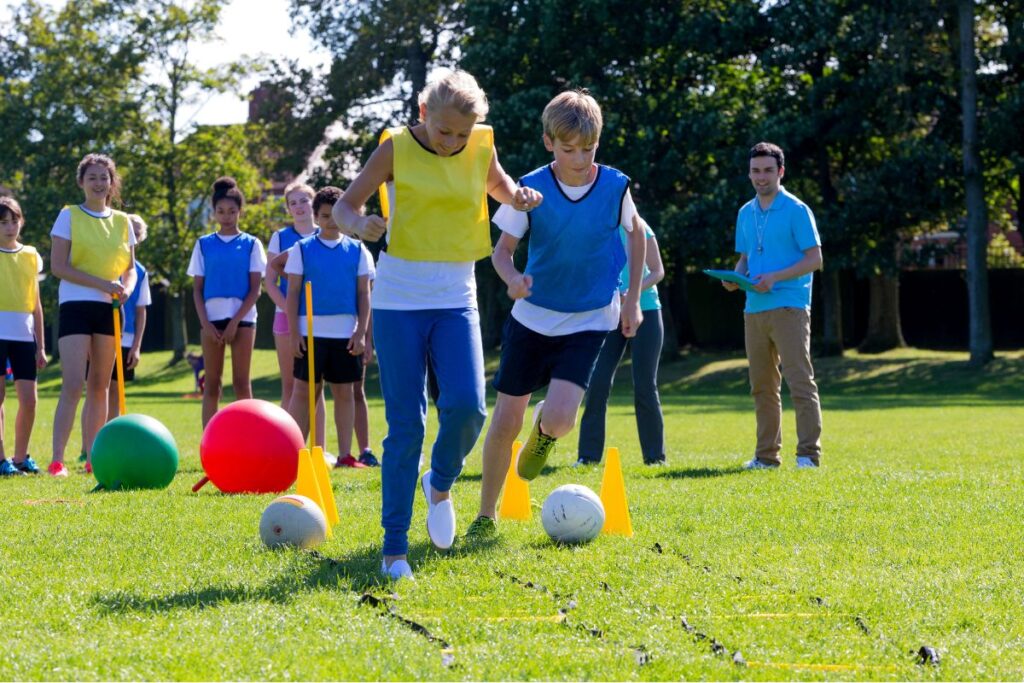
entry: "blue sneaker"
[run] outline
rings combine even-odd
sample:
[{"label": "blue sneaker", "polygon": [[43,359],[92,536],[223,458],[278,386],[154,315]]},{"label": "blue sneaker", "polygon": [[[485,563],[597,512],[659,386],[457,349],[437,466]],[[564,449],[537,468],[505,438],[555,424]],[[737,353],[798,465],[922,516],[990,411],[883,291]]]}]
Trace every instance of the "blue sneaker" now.
[{"label": "blue sneaker", "polygon": [[15,476],[19,476],[24,474],[11,463],[11,461],[5,459],[0,462],[0,477]]},{"label": "blue sneaker", "polygon": [[26,458],[21,462],[15,462],[14,467],[18,469],[21,473],[28,474],[39,474],[40,470],[30,455],[26,455]]},{"label": "blue sneaker", "polygon": [[359,456],[358,461],[369,467],[379,467],[380,463],[370,448],[366,448]]}]

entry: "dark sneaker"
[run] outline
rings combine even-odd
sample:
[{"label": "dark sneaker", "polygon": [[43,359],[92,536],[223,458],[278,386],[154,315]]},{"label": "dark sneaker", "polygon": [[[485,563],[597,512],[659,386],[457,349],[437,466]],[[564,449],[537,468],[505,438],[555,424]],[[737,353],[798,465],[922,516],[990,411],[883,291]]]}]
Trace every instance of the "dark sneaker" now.
[{"label": "dark sneaker", "polygon": [[27,474],[39,474],[40,470],[32,458],[33,457],[27,455],[25,459],[21,462],[14,462],[14,467],[18,469],[21,472]]},{"label": "dark sneaker", "polygon": [[371,449],[365,449],[360,455],[358,459],[359,462],[368,467],[379,467],[380,465],[379,461],[373,453]]},{"label": "dark sneaker", "polygon": [[666,460],[664,457],[651,460],[645,460],[644,464],[648,466],[663,466],[667,465]]},{"label": "dark sneaker", "polygon": [[0,477],[17,476],[23,476],[25,473],[16,468],[9,460],[5,459],[0,462]]},{"label": "dark sneaker", "polygon": [[540,402],[534,416],[534,424],[528,440],[519,453],[517,461],[517,472],[520,478],[527,481],[531,481],[539,475],[556,443],[556,439],[542,433],[540,429],[540,420],[543,402]]},{"label": "dark sneaker", "polygon": [[77,461],[80,463],[86,463],[88,459],[87,455],[84,451],[78,456]]},{"label": "dark sneaker", "polygon": [[497,525],[495,519],[485,516],[478,516],[471,524],[467,530],[465,535],[465,539],[470,542],[483,540],[497,536]]}]

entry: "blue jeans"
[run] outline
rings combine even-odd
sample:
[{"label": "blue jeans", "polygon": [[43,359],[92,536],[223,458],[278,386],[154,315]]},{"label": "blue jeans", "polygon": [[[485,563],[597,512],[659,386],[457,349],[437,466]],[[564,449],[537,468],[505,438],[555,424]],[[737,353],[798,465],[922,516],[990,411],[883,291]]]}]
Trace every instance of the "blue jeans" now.
[{"label": "blue jeans", "polygon": [[441,391],[438,401],[439,431],[431,455],[431,484],[438,491],[448,491],[461,471],[463,459],[474,447],[486,419],[484,368],[478,310],[467,309],[403,310],[373,310],[373,324],[388,431],[383,441],[382,466],[382,525],[384,529],[383,555],[402,555],[408,552],[408,533],[418,481],[418,462],[424,439],[427,412],[426,365],[429,357]]}]

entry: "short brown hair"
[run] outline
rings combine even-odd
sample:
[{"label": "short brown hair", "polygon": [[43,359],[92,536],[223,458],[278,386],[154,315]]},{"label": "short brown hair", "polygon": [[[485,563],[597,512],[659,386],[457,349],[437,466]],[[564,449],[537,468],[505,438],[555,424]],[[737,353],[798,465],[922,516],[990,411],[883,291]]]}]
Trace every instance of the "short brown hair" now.
[{"label": "short brown hair", "polygon": [[344,192],[340,188],[333,186],[326,186],[317,191],[312,202],[312,208],[315,215],[318,212],[320,207],[324,205],[328,205],[332,206],[338,202]]},{"label": "short brown hair", "polygon": [[770,156],[776,160],[780,169],[785,166],[784,159],[784,152],[779,146],[772,143],[762,141],[753,146],[750,150],[748,160],[758,157]]},{"label": "short brown hair", "polygon": [[603,125],[603,120],[600,107],[594,98],[584,88],[560,93],[547,104],[542,115],[544,134],[553,141],[557,139],[567,142],[579,137],[583,144],[588,145],[596,143],[599,138]]},{"label": "short brown hair", "polygon": [[23,213],[19,204],[13,197],[3,196],[0,199],[0,220],[5,219],[9,215],[20,224],[24,224],[24,218]]}]

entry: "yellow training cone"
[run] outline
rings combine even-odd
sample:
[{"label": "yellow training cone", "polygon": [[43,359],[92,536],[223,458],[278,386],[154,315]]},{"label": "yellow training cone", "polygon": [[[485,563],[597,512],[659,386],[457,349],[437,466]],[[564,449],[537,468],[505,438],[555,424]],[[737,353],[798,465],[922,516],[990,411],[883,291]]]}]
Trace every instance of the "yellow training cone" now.
[{"label": "yellow training cone", "polygon": [[[317,504],[327,517],[328,513],[322,495],[315,468],[309,449],[303,448],[299,453],[298,473],[296,483],[296,493],[312,500]],[[328,521],[327,532],[328,539],[333,536],[331,523]]]},{"label": "yellow training cone", "polygon": [[329,527],[338,524],[340,520],[327,466],[321,447],[315,446],[312,450],[311,457],[312,463],[316,474],[322,501],[325,507],[324,511]]},{"label": "yellow training cone", "polygon": [[506,475],[502,497],[498,513],[499,518],[526,521],[530,520],[532,515],[528,483],[520,478],[517,473],[517,459],[523,444],[519,441],[515,441],[512,448],[512,456],[509,469]]},{"label": "yellow training cone", "polygon": [[600,498],[605,510],[605,521],[602,529],[602,533],[630,537],[634,535],[627,502],[619,452],[617,448],[612,447],[607,449],[600,493]]}]

